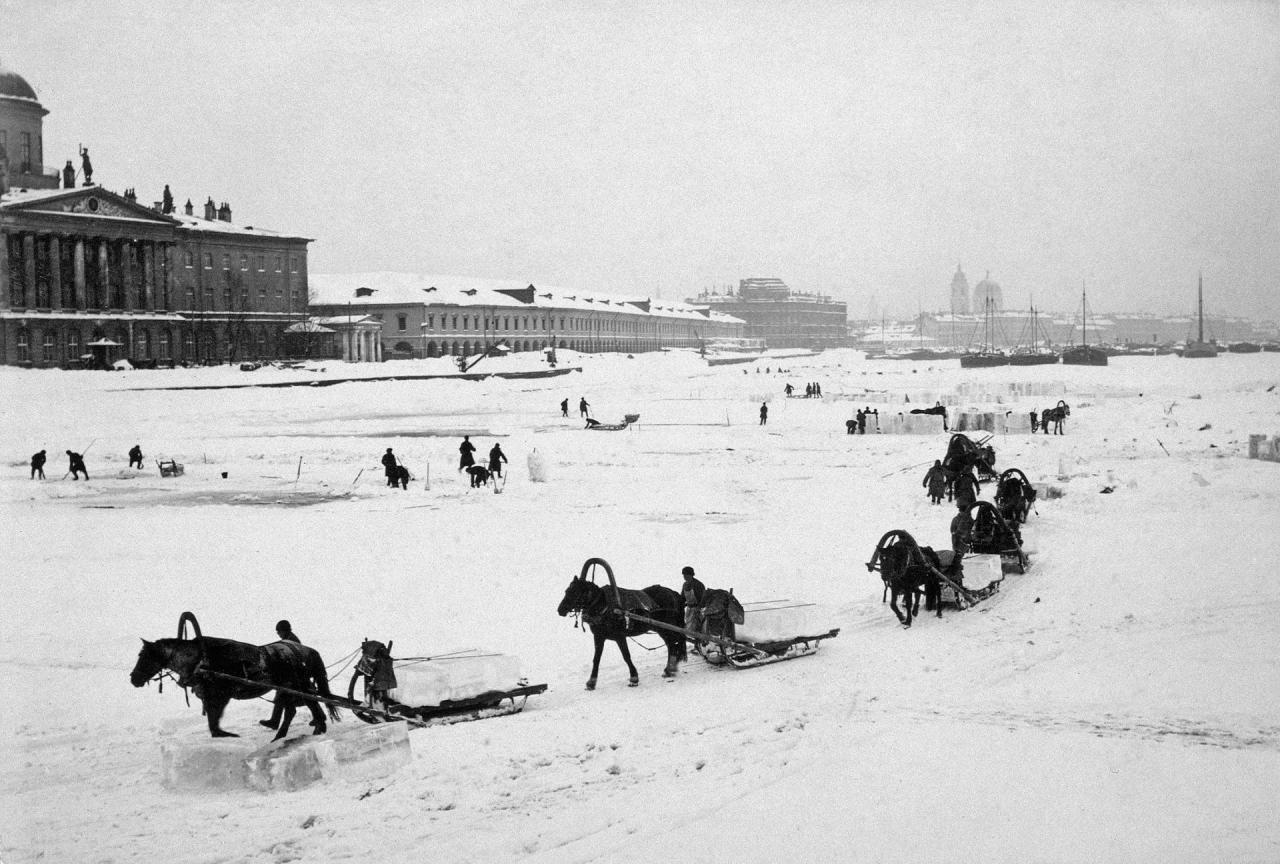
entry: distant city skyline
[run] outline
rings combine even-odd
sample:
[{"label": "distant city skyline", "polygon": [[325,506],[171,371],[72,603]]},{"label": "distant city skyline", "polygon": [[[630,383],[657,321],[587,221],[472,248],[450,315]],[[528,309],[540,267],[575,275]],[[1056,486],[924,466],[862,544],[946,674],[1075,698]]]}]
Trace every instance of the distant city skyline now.
[{"label": "distant city skyline", "polygon": [[89,146],[101,184],[151,202],[168,182],[178,202],[229,201],[239,221],[312,237],[312,272],[391,270],[519,279],[621,294],[658,294],[674,300],[751,277],[777,276],[794,289],[845,299],[854,318],[873,306],[899,316],[946,308],[957,263],[975,285],[989,270],[1008,308],[1072,309],[1085,282],[1095,310],[1185,314],[1194,309],[1196,274],[1204,273],[1207,305],[1216,313],[1280,319],[1280,4],[1262,2],[1115,4],[1102,16],[1096,3],[743,4],[738,6],[446,3],[407,12],[401,5],[97,4],[0,0],[0,63],[28,79],[46,108],[44,162],[55,168]]}]

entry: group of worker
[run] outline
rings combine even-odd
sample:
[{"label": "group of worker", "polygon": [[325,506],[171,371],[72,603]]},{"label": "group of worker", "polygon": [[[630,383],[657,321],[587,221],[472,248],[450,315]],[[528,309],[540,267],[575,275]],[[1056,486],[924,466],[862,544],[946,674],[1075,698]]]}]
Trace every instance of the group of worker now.
[{"label": "group of worker", "polygon": [[[72,476],[72,480],[79,480],[82,473],[85,481],[90,479],[84,460],[83,454],[70,450],[65,450],[66,454],[69,460],[68,474]],[[47,479],[43,469],[47,461],[47,451],[43,449],[30,456],[31,479]],[[143,466],[143,456],[140,445],[136,444],[128,451],[129,467],[141,470]]]}]

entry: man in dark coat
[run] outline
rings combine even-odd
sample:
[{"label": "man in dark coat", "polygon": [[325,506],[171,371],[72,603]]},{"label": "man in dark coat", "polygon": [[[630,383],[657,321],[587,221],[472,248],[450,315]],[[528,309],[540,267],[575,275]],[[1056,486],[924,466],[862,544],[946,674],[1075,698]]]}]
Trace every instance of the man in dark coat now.
[{"label": "man in dark coat", "polygon": [[762,402],[759,412],[760,419],[759,421],[759,425],[767,425],[768,409],[767,402]]},{"label": "man in dark coat", "polygon": [[66,452],[69,458],[69,467],[68,471],[72,474],[74,480],[79,480],[79,473],[83,472],[85,481],[89,480],[89,475],[81,454],[68,450]]},{"label": "man in dark coat", "polygon": [[957,557],[969,552],[973,522],[970,516],[968,506],[958,505],[957,515],[953,519],[950,526],[952,541],[952,547]]},{"label": "man in dark coat", "polygon": [[143,456],[140,445],[136,444],[128,451],[129,461],[129,468],[135,467],[139,470],[143,469]]},{"label": "man in dark coat", "polygon": [[41,450],[31,456],[31,479],[46,479],[44,474],[43,467],[47,459],[46,450]]},{"label": "man in dark coat", "polygon": [[499,444],[496,442],[489,452],[488,463],[488,469],[491,475],[497,477],[502,477],[502,469],[501,464],[507,462],[507,458],[501,449]]},{"label": "man in dark coat", "polygon": [[865,409],[858,412],[857,418],[858,422],[858,433],[861,435],[865,434],[866,430],[866,419],[869,414],[869,409]]},{"label": "man in dark coat", "polygon": [[396,470],[398,462],[393,452],[392,448],[387,448],[385,453],[381,458],[381,463],[384,467],[386,478],[386,486],[396,488],[398,481],[398,473]]},{"label": "man in dark coat", "polygon": [[[290,622],[285,618],[276,623],[276,632],[279,641],[290,641],[301,645],[301,640],[293,633]],[[283,711],[283,706],[277,698],[273,705],[271,719],[259,721],[260,725],[272,729],[277,729],[281,720]]]},{"label": "man in dark coat", "polygon": [[1030,413],[1030,417],[1031,433],[1035,434],[1038,424],[1038,416],[1036,411],[1032,410]]},{"label": "man in dark coat", "polygon": [[934,466],[930,468],[925,477],[922,485],[926,487],[932,504],[939,504],[945,494],[946,480],[946,473],[941,464],[941,460],[935,460]]},{"label": "man in dark coat", "polygon": [[956,504],[960,507],[968,508],[976,502],[979,494],[979,486],[976,478],[971,471],[965,471],[954,478],[953,483],[953,494]]},{"label": "man in dark coat", "polygon": [[567,397],[563,399],[560,405],[563,417],[568,417],[568,409],[569,401]]},{"label": "man in dark coat", "polygon": [[464,435],[464,441],[459,445],[460,456],[459,471],[465,470],[475,464],[473,454],[476,448],[469,440],[469,435]]},{"label": "man in dark coat", "polygon": [[585,400],[585,396],[580,398],[579,406],[580,416],[584,418],[588,416],[589,403]]},{"label": "man in dark coat", "polygon": [[1041,413],[1041,420],[1040,425],[1042,434],[1048,434],[1048,428],[1050,419],[1048,410],[1046,410]]},{"label": "man in dark coat", "polygon": [[685,628],[697,632],[702,631],[702,622],[701,609],[706,586],[695,577],[693,567],[685,566],[682,570],[682,575],[684,580],[681,591],[685,605]]},{"label": "man in dark coat", "polygon": [[790,383],[787,383],[784,389],[785,394],[789,397],[792,395],[794,388]]}]

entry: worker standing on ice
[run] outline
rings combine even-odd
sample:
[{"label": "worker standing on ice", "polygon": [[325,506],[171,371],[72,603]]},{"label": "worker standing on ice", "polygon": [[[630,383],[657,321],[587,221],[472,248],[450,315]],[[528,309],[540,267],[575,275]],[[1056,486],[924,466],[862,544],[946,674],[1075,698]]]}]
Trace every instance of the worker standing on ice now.
[{"label": "worker standing on ice", "polygon": [[43,469],[44,464],[47,460],[46,451],[42,450],[31,456],[31,479],[36,479],[38,474],[39,479],[46,479]]},{"label": "worker standing on ice", "polygon": [[136,444],[128,451],[129,461],[129,468],[135,467],[139,470],[143,469],[143,456],[140,445]]},{"label": "worker standing on ice", "polygon": [[759,412],[759,425],[767,425],[768,409],[767,402],[762,402]]},{"label": "worker standing on ice", "polygon": [[684,580],[681,591],[684,601],[685,629],[697,632],[702,632],[702,618],[701,611],[705,589],[705,585],[695,577],[695,572],[693,568],[685,565],[682,569],[682,575]]},{"label": "worker standing on ice", "polygon": [[389,446],[381,459],[381,463],[384,467],[386,478],[386,485],[389,487],[396,487],[398,482],[398,474],[397,470],[398,463],[392,449]]},{"label": "worker standing on ice", "polygon": [[464,435],[464,440],[459,446],[460,456],[459,471],[463,471],[475,464],[473,454],[476,448],[469,440],[469,435]]},{"label": "worker standing on ice", "polygon": [[935,460],[935,464],[930,468],[925,477],[922,485],[926,486],[932,504],[939,504],[945,494],[946,488],[946,473],[939,460]]},{"label": "worker standing on ice", "polygon": [[502,471],[501,464],[508,461],[499,444],[496,442],[489,452],[488,463],[488,469],[491,475],[498,477],[502,477]]},{"label": "worker standing on ice", "polygon": [[[276,632],[279,641],[290,641],[301,645],[301,640],[293,633],[290,622],[285,618],[276,623]],[[273,705],[271,718],[267,720],[259,720],[260,725],[272,729],[277,729],[282,717],[283,707],[277,695]]]},{"label": "worker standing on ice", "polygon": [[590,415],[588,413],[589,403],[585,400],[585,396],[580,398],[579,406],[580,416],[584,418]]},{"label": "worker standing on ice", "polygon": [[562,417],[568,417],[568,409],[569,401],[567,397],[560,403],[562,413]]}]

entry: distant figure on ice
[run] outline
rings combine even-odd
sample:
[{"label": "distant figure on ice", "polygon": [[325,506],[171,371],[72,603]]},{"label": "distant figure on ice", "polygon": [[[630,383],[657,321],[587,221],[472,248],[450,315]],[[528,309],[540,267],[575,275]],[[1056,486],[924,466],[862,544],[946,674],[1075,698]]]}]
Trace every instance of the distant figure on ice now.
[{"label": "distant figure on ice", "polygon": [[386,485],[389,487],[396,487],[398,479],[398,471],[397,473],[398,462],[393,452],[392,448],[389,447],[381,458],[381,464],[383,465],[386,478]]},{"label": "distant figure on ice", "polygon": [[813,383],[807,383],[805,387],[805,398],[812,398],[814,394],[813,391]]},{"label": "distant figure on ice", "polygon": [[1040,425],[1042,434],[1048,434],[1048,429],[1050,418],[1048,409],[1041,412],[1041,420]]},{"label": "distant figure on ice", "polygon": [[685,566],[681,571],[684,580],[681,591],[684,601],[685,628],[697,632],[702,630],[701,608],[705,591],[705,585],[695,577],[695,570],[689,566]]},{"label": "distant figure on ice", "polygon": [[490,474],[496,477],[501,477],[503,474],[501,464],[508,461],[499,444],[496,442],[489,452],[488,461],[488,470]]},{"label": "distant figure on ice", "polygon": [[846,421],[846,432],[848,435],[852,435],[856,434],[857,424],[856,419],[850,419]]},{"label": "distant figure on ice", "polygon": [[588,416],[589,403],[585,400],[585,396],[580,398],[579,406],[580,416],[584,418]]},{"label": "distant figure on ice", "polygon": [[789,397],[792,395],[794,388],[790,383],[787,383],[784,389],[785,395]]},{"label": "distant figure on ice", "polygon": [[589,429],[600,425],[598,421],[588,416],[585,421],[585,428]]},{"label": "distant figure on ice", "polygon": [[864,409],[858,412],[857,418],[858,422],[858,435],[865,435],[866,431],[866,427],[867,417],[869,413],[869,409]]},{"label": "distant figure on ice", "polygon": [[865,418],[861,409],[857,409],[853,421],[849,421],[853,424],[851,429],[849,429],[849,434],[853,434],[857,431],[859,431],[865,427]]},{"label": "distant figure on ice", "polygon": [[814,382],[813,386],[814,390],[814,396],[818,398],[822,398],[822,393],[820,383]]},{"label": "distant figure on ice", "polygon": [[1032,410],[1030,413],[1030,419],[1031,433],[1035,434],[1038,424],[1038,416],[1036,411]]},{"label": "distant figure on ice", "polygon": [[971,471],[965,471],[953,479],[952,486],[952,494],[957,505],[966,509],[974,504],[977,500],[979,492],[978,481]]},{"label": "distant figure on ice", "polygon": [[943,468],[940,460],[935,460],[935,463],[926,474],[922,485],[926,487],[932,504],[940,504],[946,492],[946,473]]},{"label": "distant figure on ice", "polygon": [[31,460],[31,479],[46,479],[43,469],[44,464],[47,460],[46,451],[42,450],[32,455]]},{"label": "distant figure on ice", "polygon": [[950,529],[952,541],[952,547],[956,556],[961,556],[969,551],[973,522],[967,506],[958,503],[958,512],[951,522]]},{"label": "distant figure on ice", "polygon": [[759,412],[759,425],[766,425],[768,416],[768,407],[767,402],[762,402]]},{"label": "distant figure on ice", "polygon": [[395,466],[392,470],[392,474],[390,478],[390,486],[394,488],[398,487],[403,490],[407,490],[409,482],[411,478],[411,474],[407,466],[402,463]]},{"label": "distant figure on ice", "polygon": [[475,464],[473,454],[476,448],[469,440],[469,435],[464,435],[464,441],[459,445],[460,459],[458,471],[466,470]]},{"label": "distant figure on ice", "polygon": [[143,467],[143,454],[140,445],[136,444],[128,451],[129,461],[129,467],[134,468],[136,463],[136,468],[140,471]]},{"label": "distant figure on ice", "polygon": [[[301,640],[293,633],[290,622],[286,619],[282,619],[276,623],[276,630],[278,641],[288,641],[301,644]],[[270,729],[277,729],[281,720],[284,707],[279,700],[275,698],[270,719],[259,721],[260,725]]]},{"label": "distant figure on ice", "polygon": [[568,409],[569,401],[567,397],[560,403],[563,418],[568,416]]},{"label": "distant figure on ice", "polygon": [[466,469],[470,477],[470,485],[474,488],[478,488],[487,484],[490,478],[490,472],[484,466],[478,465],[471,465]]},{"label": "distant figure on ice", "polygon": [[85,481],[89,480],[89,475],[81,454],[68,450],[65,452],[69,458],[69,467],[68,471],[72,474],[74,480],[79,480],[79,473],[83,472]]}]

